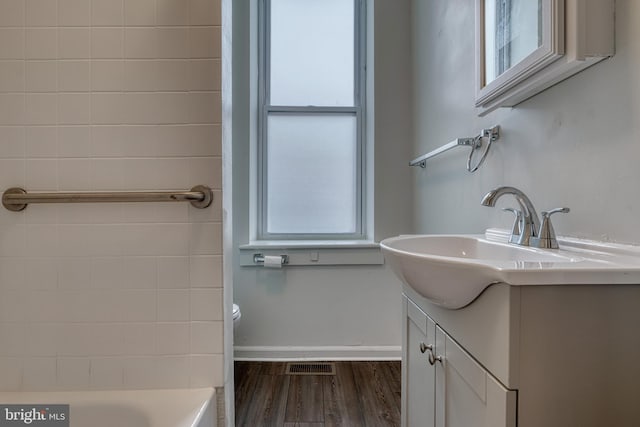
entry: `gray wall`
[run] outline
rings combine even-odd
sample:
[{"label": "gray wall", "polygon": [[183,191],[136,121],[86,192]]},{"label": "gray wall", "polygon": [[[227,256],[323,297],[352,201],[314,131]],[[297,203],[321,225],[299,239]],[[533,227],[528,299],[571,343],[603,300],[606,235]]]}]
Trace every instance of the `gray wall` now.
[{"label": "gray wall", "polygon": [[[432,161],[426,170],[414,170],[415,232],[440,233],[482,232],[490,226],[510,227],[511,216],[498,210],[483,207],[478,203],[487,191],[498,185],[511,185],[521,188],[530,196],[539,211],[566,205],[572,209],[571,213],[553,218],[557,234],[611,241],[640,243],[640,227],[636,226],[640,203],[640,169],[637,165],[640,154],[640,131],[638,123],[640,102],[640,2],[633,0],[616,0],[616,55],[555,86],[512,109],[501,109],[478,119],[474,106],[474,2],[467,0],[412,0],[413,105],[414,129],[414,154],[422,153],[458,137],[474,135],[483,127],[499,124],[502,128],[502,136],[482,168],[473,175],[465,171],[466,150],[454,151]],[[498,204],[502,207],[514,203],[506,197]]]},{"label": "gray wall", "polygon": [[[358,354],[358,348],[399,348],[401,342],[400,329],[400,285],[386,266],[333,267],[289,267],[278,271],[238,266],[238,246],[248,242],[249,205],[250,93],[250,49],[248,0],[234,1],[233,68],[233,208],[235,261],[234,274],[234,299],[241,306],[242,318],[235,336],[235,347],[269,350],[272,356],[278,356],[278,347],[302,347],[312,351],[353,350]],[[375,53],[375,116],[374,126],[375,138],[374,196],[375,240],[411,231],[412,222],[411,197],[411,175],[405,163],[410,156],[410,97],[409,16],[408,2],[375,1]]]}]

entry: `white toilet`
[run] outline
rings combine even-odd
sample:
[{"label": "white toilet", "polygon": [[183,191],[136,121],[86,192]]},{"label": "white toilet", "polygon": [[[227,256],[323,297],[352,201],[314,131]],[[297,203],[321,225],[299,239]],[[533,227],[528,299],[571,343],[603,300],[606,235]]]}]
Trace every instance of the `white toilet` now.
[{"label": "white toilet", "polygon": [[233,304],[233,310],[232,314],[233,318],[233,324],[234,330],[235,330],[241,317],[241,314],[239,306],[237,304]]}]

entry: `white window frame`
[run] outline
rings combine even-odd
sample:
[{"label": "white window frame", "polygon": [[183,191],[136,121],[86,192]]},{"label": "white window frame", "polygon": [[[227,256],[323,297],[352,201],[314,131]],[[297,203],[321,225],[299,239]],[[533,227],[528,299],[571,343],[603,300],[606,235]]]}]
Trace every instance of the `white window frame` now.
[{"label": "white window frame", "polygon": [[[258,0],[258,37],[257,128],[258,126],[256,152],[257,156],[256,169],[256,208],[255,237],[260,241],[363,241],[370,237],[368,219],[367,190],[366,115],[366,63],[367,41],[366,27],[367,21],[366,0],[354,0],[354,107],[302,106],[270,105],[269,82],[270,57],[269,22],[270,0]],[[335,234],[317,233],[276,234],[267,232],[267,157],[266,153],[267,133],[267,118],[273,114],[347,115],[356,117],[356,229],[354,233]]]}]

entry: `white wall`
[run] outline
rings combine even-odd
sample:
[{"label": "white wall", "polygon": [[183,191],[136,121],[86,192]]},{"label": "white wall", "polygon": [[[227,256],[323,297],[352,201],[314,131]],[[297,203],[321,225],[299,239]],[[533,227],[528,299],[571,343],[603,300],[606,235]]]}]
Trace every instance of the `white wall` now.
[{"label": "white wall", "polygon": [[[442,233],[457,232],[480,232],[491,226],[509,227],[513,218],[499,209],[482,207],[479,202],[486,192],[499,185],[511,185],[526,191],[539,211],[562,206],[571,207],[571,213],[553,217],[557,234],[624,242],[640,243],[640,228],[636,226],[640,203],[638,195],[640,144],[639,112],[640,107],[640,29],[636,24],[640,19],[640,1],[616,0],[616,55],[557,85],[512,109],[501,109],[479,119],[474,112],[474,2],[463,0],[412,0],[414,95],[415,153],[425,152],[458,137],[475,135],[481,128],[496,124],[502,127],[502,136],[482,168],[473,175],[465,171],[466,150],[453,151],[431,161],[426,170],[414,170],[416,232]],[[508,196],[499,202],[500,207],[515,204]]]},{"label": "white wall", "polygon": [[86,389],[220,386],[223,382],[223,344],[221,246],[220,2],[216,0],[5,0],[0,1],[0,188],[23,187],[30,191],[187,189],[198,183],[215,188],[215,204],[204,211],[180,204],[31,205],[21,213],[0,211],[0,390]]},{"label": "white wall", "polygon": [[[273,357],[301,354],[312,356],[341,355],[347,357],[368,357],[392,354],[399,356],[400,337],[400,284],[386,266],[288,267],[280,271],[266,270],[256,267],[239,267],[236,256],[234,276],[234,298],[241,308],[242,318],[235,336],[236,352],[249,357]],[[388,0],[370,2],[370,9],[374,14],[374,40],[375,72],[375,119],[373,124],[375,134],[374,171],[375,189],[374,204],[376,240],[410,231],[411,224],[410,175],[406,165],[410,156],[410,115],[409,108],[410,88],[409,35],[407,23],[409,18],[408,3]],[[234,150],[233,154],[234,218],[234,247],[248,242],[249,204],[250,78],[249,0],[234,2]],[[292,352],[292,346],[303,352]]]}]

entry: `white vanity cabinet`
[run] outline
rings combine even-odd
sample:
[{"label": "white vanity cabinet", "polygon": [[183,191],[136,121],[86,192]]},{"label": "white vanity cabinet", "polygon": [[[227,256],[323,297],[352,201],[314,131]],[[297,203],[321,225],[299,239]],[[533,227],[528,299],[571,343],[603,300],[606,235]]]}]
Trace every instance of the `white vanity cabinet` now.
[{"label": "white vanity cabinet", "polygon": [[403,396],[402,421],[403,427],[516,427],[516,392],[507,389],[477,362],[411,300],[405,297],[403,302],[405,315],[404,330]]},{"label": "white vanity cabinet", "polygon": [[[469,305],[455,310],[439,306],[420,296],[408,286],[404,287],[403,404],[403,427],[640,427],[640,285],[552,285],[513,286],[496,284],[489,287]],[[434,348],[421,352],[421,343]]]}]

